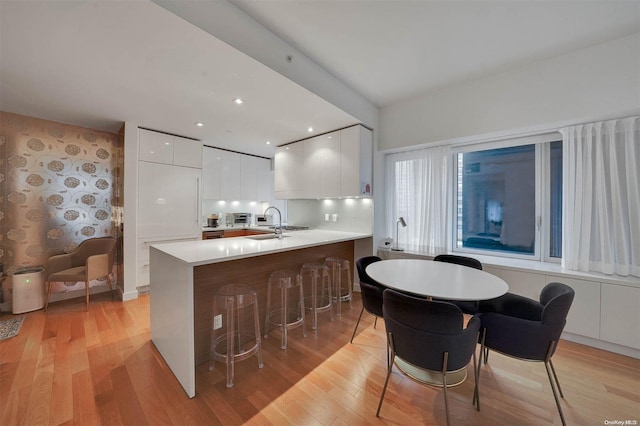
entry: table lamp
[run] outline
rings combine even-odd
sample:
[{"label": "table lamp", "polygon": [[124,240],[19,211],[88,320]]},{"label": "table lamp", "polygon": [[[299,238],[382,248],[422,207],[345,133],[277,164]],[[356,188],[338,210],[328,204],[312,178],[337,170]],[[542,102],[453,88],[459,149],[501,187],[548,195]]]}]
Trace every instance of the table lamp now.
[{"label": "table lamp", "polygon": [[392,247],[392,251],[403,251],[404,249],[399,248],[398,240],[399,238],[399,225],[402,225],[403,228],[407,226],[406,222],[403,217],[399,217],[397,221],[396,228],[396,242],[395,247]]}]

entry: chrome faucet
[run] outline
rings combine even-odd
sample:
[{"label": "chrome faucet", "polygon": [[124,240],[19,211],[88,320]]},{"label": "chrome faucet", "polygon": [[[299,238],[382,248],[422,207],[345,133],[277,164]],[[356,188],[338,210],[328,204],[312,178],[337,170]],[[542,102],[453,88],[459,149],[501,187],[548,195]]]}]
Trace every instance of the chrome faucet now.
[{"label": "chrome faucet", "polygon": [[282,219],[281,212],[277,207],[273,206],[270,206],[265,209],[264,214],[266,215],[268,210],[270,209],[274,209],[277,211],[278,215],[278,223],[279,223],[277,227],[273,226],[275,227],[275,235],[277,235],[278,239],[282,239]]}]

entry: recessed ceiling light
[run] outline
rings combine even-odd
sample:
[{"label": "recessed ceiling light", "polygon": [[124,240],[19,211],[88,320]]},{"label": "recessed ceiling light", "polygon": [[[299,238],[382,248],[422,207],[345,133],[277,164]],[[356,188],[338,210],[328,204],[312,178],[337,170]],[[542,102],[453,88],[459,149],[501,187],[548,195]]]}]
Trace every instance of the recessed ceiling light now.
[{"label": "recessed ceiling light", "polygon": [[195,122],[195,125],[199,127],[203,127],[204,125],[204,123],[200,122]]},{"label": "recessed ceiling light", "polygon": [[239,105],[243,103],[244,101],[240,98],[236,98],[232,100],[234,101],[233,102]]},{"label": "recessed ceiling light", "polygon": [[287,150],[291,149],[287,146],[286,149]]},{"label": "recessed ceiling light", "polygon": [[310,126],[307,130],[309,131],[307,132],[313,132],[314,129],[311,127]]},{"label": "recessed ceiling light", "polygon": [[267,146],[268,145],[272,143],[270,141],[266,141]]},{"label": "recessed ceiling light", "polygon": [[329,134],[328,139],[332,139],[332,136],[330,135]]}]

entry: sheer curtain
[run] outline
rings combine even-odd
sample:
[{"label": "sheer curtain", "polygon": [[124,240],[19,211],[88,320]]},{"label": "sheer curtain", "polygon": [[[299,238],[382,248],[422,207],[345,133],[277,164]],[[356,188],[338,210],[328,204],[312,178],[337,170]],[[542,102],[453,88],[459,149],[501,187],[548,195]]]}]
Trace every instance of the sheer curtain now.
[{"label": "sheer curtain", "polygon": [[574,126],[561,129],[564,146],[563,166],[564,170],[563,190],[564,194],[563,215],[563,266],[569,270],[593,271],[624,276],[640,276],[640,116],[623,119]]},{"label": "sheer curtain", "polygon": [[449,147],[436,147],[386,155],[386,199],[387,234],[395,239],[396,235],[397,219],[403,216],[407,223],[407,228],[400,228],[399,243],[400,247],[433,255],[448,251],[450,238],[449,217],[450,194],[452,193],[450,186],[450,173],[451,161]]}]

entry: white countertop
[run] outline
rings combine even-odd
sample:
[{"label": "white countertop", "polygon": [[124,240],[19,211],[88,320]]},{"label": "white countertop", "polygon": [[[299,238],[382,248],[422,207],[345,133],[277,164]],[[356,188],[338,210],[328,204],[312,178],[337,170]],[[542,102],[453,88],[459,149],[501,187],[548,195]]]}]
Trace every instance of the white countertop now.
[{"label": "white countertop", "polygon": [[151,246],[188,264],[194,266],[227,261],[311,247],[371,237],[371,234],[336,231],[314,230],[301,230],[284,233],[285,238],[279,239],[256,240],[249,237],[240,237],[156,244],[152,244]]},{"label": "white countertop", "polygon": [[203,232],[210,231],[238,230],[250,230],[268,232],[274,232],[274,230],[269,228],[269,226],[258,226],[254,225],[248,226],[243,226],[239,225],[233,226],[228,226],[224,226],[212,227],[203,227],[202,230]]}]

